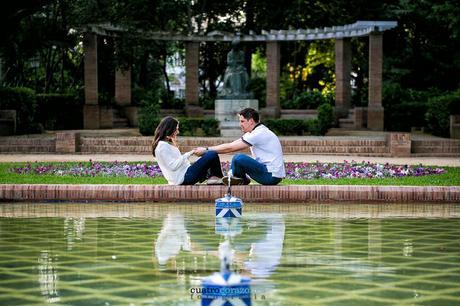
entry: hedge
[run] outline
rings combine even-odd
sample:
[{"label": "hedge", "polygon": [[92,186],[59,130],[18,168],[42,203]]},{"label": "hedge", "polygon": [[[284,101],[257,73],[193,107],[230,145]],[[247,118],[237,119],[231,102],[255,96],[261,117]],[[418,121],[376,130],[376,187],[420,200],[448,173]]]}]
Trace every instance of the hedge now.
[{"label": "hedge", "polygon": [[0,90],[0,109],[5,110],[9,109],[12,110],[16,110],[17,114],[16,122],[17,134],[36,133],[40,132],[41,130],[37,120],[37,103],[35,91],[29,88],[21,87],[2,87]]}]

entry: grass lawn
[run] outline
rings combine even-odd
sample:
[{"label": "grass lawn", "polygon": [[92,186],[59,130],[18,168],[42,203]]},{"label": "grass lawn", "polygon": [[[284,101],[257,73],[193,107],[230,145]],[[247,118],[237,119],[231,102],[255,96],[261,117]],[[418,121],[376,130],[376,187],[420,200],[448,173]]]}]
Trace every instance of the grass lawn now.
[{"label": "grass lawn", "polygon": [[[167,181],[162,177],[129,177],[77,176],[65,175],[61,176],[38,174],[21,174],[9,172],[11,168],[24,167],[27,163],[0,163],[0,184],[167,184]],[[371,185],[428,186],[460,186],[460,167],[442,167],[446,173],[421,176],[411,176],[392,178],[351,178],[329,179],[324,178],[318,179],[285,179],[280,183],[283,185]],[[71,166],[77,166],[82,163],[72,162],[74,163],[45,163],[47,164]]]}]

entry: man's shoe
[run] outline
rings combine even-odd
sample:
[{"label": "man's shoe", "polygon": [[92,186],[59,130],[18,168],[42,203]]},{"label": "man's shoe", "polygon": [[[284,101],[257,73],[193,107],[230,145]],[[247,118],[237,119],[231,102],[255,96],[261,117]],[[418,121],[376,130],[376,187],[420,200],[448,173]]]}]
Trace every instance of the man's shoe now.
[{"label": "man's shoe", "polygon": [[214,177],[210,177],[207,181],[207,185],[223,185],[223,181],[222,178]]},{"label": "man's shoe", "polygon": [[[242,178],[238,178],[238,177],[231,176],[230,179],[230,185],[242,185],[244,184],[244,180]],[[227,186],[228,186],[229,181],[229,177],[228,176],[224,176],[222,179],[223,184]]]}]

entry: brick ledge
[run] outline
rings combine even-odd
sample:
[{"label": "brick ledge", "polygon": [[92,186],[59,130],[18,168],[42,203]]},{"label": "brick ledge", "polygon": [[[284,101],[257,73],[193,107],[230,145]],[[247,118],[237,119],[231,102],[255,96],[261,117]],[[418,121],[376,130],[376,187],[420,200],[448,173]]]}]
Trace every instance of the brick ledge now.
[{"label": "brick ledge", "polygon": [[[249,186],[236,186],[232,188],[233,195],[242,198],[245,203],[250,202],[302,203],[311,202],[354,202],[361,203],[384,202],[388,203],[427,202],[460,202],[460,186],[378,186],[334,185],[305,185],[271,186],[254,185]],[[0,184],[0,201],[111,201],[134,202],[212,202],[217,198],[222,197],[226,190],[226,186],[207,186],[203,185],[193,186],[145,185],[104,185],[26,184],[17,185],[11,184]]]}]

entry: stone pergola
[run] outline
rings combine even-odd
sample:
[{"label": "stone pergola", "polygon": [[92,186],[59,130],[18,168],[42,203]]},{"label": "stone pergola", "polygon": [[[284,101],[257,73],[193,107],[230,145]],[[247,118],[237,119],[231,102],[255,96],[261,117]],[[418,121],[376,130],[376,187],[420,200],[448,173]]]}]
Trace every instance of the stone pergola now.
[{"label": "stone pergola", "polygon": [[[237,37],[243,42],[265,42],[267,59],[267,85],[266,108],[261,110],[268,117],[279,117],[280,113],[279,89],[280,85],[280,44],[285,41],[298,41],[328,39],[335,39],[335,57],[336,91],[335,112],[338,117],[345,117],[351,107],[351,60],[352,56],[350,38],[369,36],[369,86],[367,116],[367,128],[371,130],[383,130],[384,110],[382,104],[382,92],[383,32],[397,26],[397,21],[359,21],[348,25],[312,29],[280,30],[262,31],[258,34],[251,31],[247,34],[235,34],[216,31],[205,34],[188,34],[161,32],[142,33],[142,39],[177,41],[184,41],[186,49],[186,106],[185,111],[188,116],[199,116],[203,114],[203,110],[198,106],[199,90],[198,74],[199,64],[199,46],[201,42],[230,42]],[[98,104],[98,86],[97,73],[98,67],[97,42],[98,36],[110,36],[114,37],[126,30],[109,25],[89,25],[84,32],[84,52],[85,90],[84,129],[97,129],[103,127],[108,127],[106,116],[112,117],[102,108]],[[115,98],[117,105],[126,106],[131,103],[131,71],[117,69],[115,77]],[[366,120],[362,118],[357,120]]]}]

